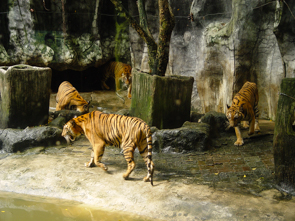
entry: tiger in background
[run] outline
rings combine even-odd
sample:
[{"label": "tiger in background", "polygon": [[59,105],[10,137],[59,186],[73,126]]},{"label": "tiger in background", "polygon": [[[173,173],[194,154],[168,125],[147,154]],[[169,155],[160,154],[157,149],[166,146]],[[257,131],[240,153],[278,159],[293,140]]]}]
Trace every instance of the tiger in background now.
[{"label": "tiger in background", "polygon": [[135,167],[134,156],[135,147],[137,147],[147,167],[148,172],[147,176],[143,179],[145,182],[150,181],[153,186],[153,180],[154,164],[152,161],[152,140],[150,128],[144,121],[139,118],[113,114],[106,114],[99,111],[93,111],[93,112],[86,114],[80,116],[72,119],[66,123],[63,129],[62,135],[67,141],[69,143],[82,134],[84,134],[90,142],[92,146],[91,158],[89,162],[85,163],[86,167],[98,166],[107,171],[107,166],[100,162],[104,153],[105,146],[113,145],[122,148],[124,156],[127,162],[127,171],[123,174],[123,178],[127,179]]},{"label": "tiger in background", "polygon": [[90,101],[88,102],[83,99],[78,92],[75,87],[71,86],[73,85],[67,81],[65,81],[60,84],[56,98],[56,111],[63,110],[74,110],[78,111],[82,113],[88,113],[89,111],[89,105]]},{"label": "tiger in background", "polygon": [[111,77],[115,79],[116,91],[116,92],[120,90],[120,80],[125,82],[125,83],[128,87],[128,91],[127,96],[130,100],[131,99],[132,79],[131,71],[132,69],[130,65],[120,62],[110,61],[108,62],[102,66],[102,71],[103,75],[101,81],[101,85],[102,89],[105,89],[110,90],[109,86],[104,83]]},{"label": "tiger in background", "polygon": [[229,127],[234,127],[237,138],[237,141],[233,144],[237,146],[241,146],[244,144],[240,129],[238,125],[243,121],[243,125],[246,129],[248,127],[247,120],[250,123],[248,135],[254,134],[254,129],[256,132],[260,131],[258,120],[259,115],[258,104],[259,99],[257,87],[255,83],[250,82],[246,82],[238,93],[233,98],[232,106],[227,105],[227,109],[226,116],[229,121]]}]

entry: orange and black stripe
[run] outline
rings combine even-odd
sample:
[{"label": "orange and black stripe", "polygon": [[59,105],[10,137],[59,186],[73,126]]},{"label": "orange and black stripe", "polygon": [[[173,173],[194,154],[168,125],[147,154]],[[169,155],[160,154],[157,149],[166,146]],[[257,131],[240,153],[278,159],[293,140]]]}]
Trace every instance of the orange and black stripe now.
[{"label": "orange and black stripe", "polygon": [[122,147],[124,156],[127,162],[130,163],[134,161],[133,155],[136,147],[138,148],[140,153],[146,164],[148,171],[148,178],[153,186],[153,177],[154,165],[152,161],[152,135],[149,126],[141,119],[134,117],[130,117],[121,115],[113,114],[106,114],[99,111],[93,111],[93,112],[83,115],[73,119],[77,125],[89,125],[91,129],[91,135],[86,135],[89,140],[92,140],[92,145],[95,145],[95,140],[98,138],[103,140],[106,145],[110,145],[118,147]]},{"label": "orange and black stripe", "polygon": [[82,112],[89,112],[87,111],[88,109],[89,103],[83,99],[76,89],[76,88],[72,86],[72,84],[67,81],[65,81],[60,84],[56,98],[56,110],[68,109],[69,110],[76,110]]}]

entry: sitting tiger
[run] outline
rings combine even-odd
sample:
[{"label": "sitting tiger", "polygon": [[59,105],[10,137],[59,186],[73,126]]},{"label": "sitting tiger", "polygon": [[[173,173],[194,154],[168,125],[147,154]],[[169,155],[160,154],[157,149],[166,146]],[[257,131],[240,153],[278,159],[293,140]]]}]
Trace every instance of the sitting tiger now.
[{"label": "sitting tiger", "polygon": [[102,89],[107,89],[107,90],[111,89],[107,86],[105,82],[111,77],[115,79],[116,91],[119,91],[120,89],[120,80],[125,82],[125,83],[128,87],[128,92],[127,96],[130,100],[131,98],[132,80],[131,69],[132,69],[130,65],[120,62],[110,61],[108,62],[102,66],[102,71],[103,75],[101,81],[101,85]]},{"label": "sitting tiger", "polygon": [[72,84],[67,81],[65,81],[60,84],[56,98],[56,111],[63,110],[74,110],[78,111],[82,113],[88,113],[89,111],[89,105],[90,101],[88,102],[83,99],[78,92],[72,85]]},{"label": "sitting tiger", "polygon": [[238,93],[234,96],[233,101],[231,107],[227,105],[227,110],[226,115],[229,121],[229,127],[234,127],[237,138],[237,141],[233,144],[237,146],[241,146],[244,144],[243,139],[238,125],[242,120],[243,122],[244,127],[248,127],[245,121],[247,121],[249,121],[250,125],[248,134],[250,135],[254,134],[254,129],[256,132],[260,131],[258,120],[259,115],[258,104],[259,99],[257,87],[255,83],[246,82]]},{"label": "sitting tiger", "polygon": [[63,129],[62,135],[67,141],[69,143],[82,134],[86,136],[92,145],[91,160],[84,165],[88,167],[96,166],[100,167],[106,171],[108,169],[105,164],[101,163],[101,159],[104,153],[105,146],[110,145],[122,147],[123,153],[128,165],[126,173],[123,174],[123,178],[127,179],[135,167],[134,156],[135,147],[137,147],[141,155],[144,160],[148,170],[148,175],[142,180],[147,181],[150,181],[153,186],[153,177],[154,165],[152,161],[152,140],[150,128],[144,121],[138,118],[112,114],[106,114],[99,111],[95,111],[72,119],[66,123]]}]

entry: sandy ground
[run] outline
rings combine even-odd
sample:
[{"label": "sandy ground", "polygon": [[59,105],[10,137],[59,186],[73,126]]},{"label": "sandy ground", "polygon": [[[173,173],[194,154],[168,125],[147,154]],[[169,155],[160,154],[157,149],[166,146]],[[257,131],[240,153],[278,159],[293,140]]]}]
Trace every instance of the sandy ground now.
[{"label": "sandy ground", "polygon": [[[90,145],[86,139],[82,138],[76,142],[73,146],[67,147],[44,149],[42,147],[23,153],[8,155],[0,160],[0,190],[33,195],[59,198],[78,201],[102,209],[114,211],[122,211],[161,220],[295,220],[295,200],[279,201],[273,197],[281,194],[276,190],[268,190],[261,193],[259,197],[235,193],[219,191],[205,185],[190,184],[186,185],[180,180],[168,181],[157,179],[158,171],[155,172],[154,186],[142,181],[147,169],[142,164],[133,172],[130,180],[123,180],[122,175],[125,170],[124,162],[117,148],[107,148],[103,161],[109,166],[109,171],[105,172],[98,167],[92,168],[84,168],[84,163],[89,160],[90,150]],[[137,156],[136,161],[142,160]]]},{"label": "sandy ground", "polygon": [[[71,146],[64,146],[56,148],[47,148],[39,147],[23,153],[9,154],[0,154],[0,191],[4,191],[72,200],[77,201],[109,211],[122,211],[147,217],[153,220],[276,220],[295,220],[295,200],[282,201],[276,200],[280,193],[274,189],[263,191],[257,196],[215,190],[215,189],[206,185],[184,184],[183,180],[161,180],[159,175],[160,171],[155,171],[154,187],[149,183],[143,182],[142,178],[146,175],[146,170],[138,153],[135,159],[138,164],[129,181],[121,178],[126,168],[126,164],[118,149],[111,147],[107,148],[103,160],[109,168],[108,173],[97,167],[87,168],[83,165],[90,159],[90,144],[85,137],[78,140]],[[159,156],[155,153],[154,158],[155,166]],[[102,99],[96,103],[103,103]]]}]

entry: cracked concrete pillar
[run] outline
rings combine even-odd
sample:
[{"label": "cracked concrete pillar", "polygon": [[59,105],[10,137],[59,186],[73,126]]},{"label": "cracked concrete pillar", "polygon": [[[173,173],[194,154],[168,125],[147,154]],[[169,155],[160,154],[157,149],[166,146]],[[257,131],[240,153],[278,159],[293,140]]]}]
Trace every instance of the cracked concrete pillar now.
[{"label": "cracked concrete pillar", "polygon": [[25,128],[28,126],[39,126],[48,122],[51,81],[51,77],[52,73],[50,68],[35,67],[27,65],[16,65],[9,67],[0,67],[0,128],[4,129],[7,128]]}]

